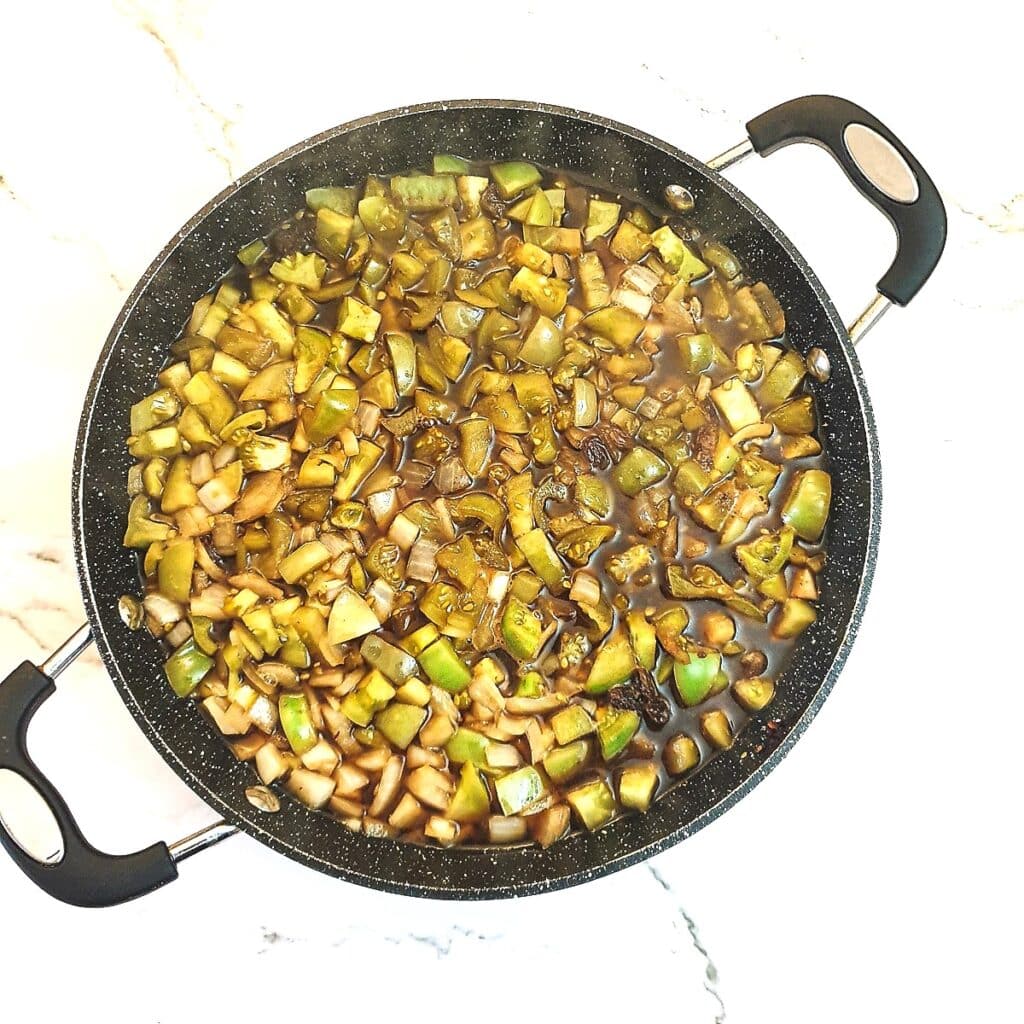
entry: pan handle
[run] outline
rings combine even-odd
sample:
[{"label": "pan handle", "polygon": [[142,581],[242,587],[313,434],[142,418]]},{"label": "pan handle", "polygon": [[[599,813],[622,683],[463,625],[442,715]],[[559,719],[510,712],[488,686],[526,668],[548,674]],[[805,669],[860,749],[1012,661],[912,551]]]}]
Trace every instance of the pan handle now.
[{"label": "pan handle", "polygon": [[[882,298],[903,307],[912,299],[934,271],[945,245],[947,225],[945,209],[933,180],[899,138],[869,112],[847,100],[829,95],[811,95],[784,102],[747,122],[748,140],[708,162],[710,167],[719,171],[754,152],[764,157],[792,143],[805,142],[821,146],[830,153],[859,192],[892,222],[899,244],[892,264],[879,281],[876,289]],[[876,299],[870,322],[861,326],[861,334],[884,310]]]},{"label": "pan handle", "polygon": [[[82,907],[107,907],[127,901],[152,891],[178,877],[175,859],[162,841],[131,855],[108,855],[96,849],[85,839],[62,797],[33,762],[27,750],[26,735],[34,714],[56,688],[52,675],[58,674],[90,641],[86,626],[40,669],[25,661],[0,684],[0,777],[5,795],[19,796],[17,809],[0,803],[0,842],[24,873],[50,895],[63,902]],[[47,846],[32,841],[17,825],[25,826],[24,813],[11,815],[17,810],[35,812],[36,820],[47,826]]]}]

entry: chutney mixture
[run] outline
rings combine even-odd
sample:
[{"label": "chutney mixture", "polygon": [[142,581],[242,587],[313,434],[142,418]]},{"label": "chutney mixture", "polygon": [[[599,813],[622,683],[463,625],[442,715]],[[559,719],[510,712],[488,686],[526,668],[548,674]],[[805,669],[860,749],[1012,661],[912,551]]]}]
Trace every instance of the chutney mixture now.
[{"label": "chutney mixture", "polygon": [[308,191],[304,210],[248,246],[216,290],[200,298],[152,393],[131,408],[127,545],[140,551],[145,596],[122,598],[122,616],[168,643],[167,678],[176,696],[193,700],[259,778],[246,794],[261,810],[275,812],[282,789],[365,834],[441,844],[554,843],[575,828],[599,829],[621,813],[644,812],[659,795],[728,747],[747,718],[769,705],[795,640],[814,620],[831,488],[803,357],[785,344],[785,313],[766,285],[750,278],[729,248],[695,228],[691,194],[669,185],[661,214],[525,162],[487,164],[438,155],[432,169]]}]

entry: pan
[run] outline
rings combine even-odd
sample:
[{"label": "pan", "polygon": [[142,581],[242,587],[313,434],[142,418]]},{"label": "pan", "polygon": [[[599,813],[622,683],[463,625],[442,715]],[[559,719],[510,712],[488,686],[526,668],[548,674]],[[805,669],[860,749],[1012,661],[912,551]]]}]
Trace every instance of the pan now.
[{"label": "pan", "polygon": [[[628,866],[690,836],[735,804],[776,766],[822,706],[845,662],[866,602],[876,559],[881,498],[880,465],[874,421],[854,346],[889,307],[906,305],[929,277],[941,254],[947,229],[944,208],[932,180],[898,138],[866,110],[837,97],[808,96],[781,104],[748,122],[743,142],[705,163],[656,138],[599,116],[536,103],[489,100],[439,102],[392,110],[333,128],[276,156],[228,187],[181,228],[143,275],[114,324],[91,378],[76,443],[72,494],[75,552],[88,623],[40,667],[24,662],[0,686],[0,841],[20,868],[51,896],[72,904],[99,907],[134,899],[177,878],[180,861],[241,830],[298,862],[351,882],[414,896],[467,899],[519,896],[578,884]],[[429,163],[434,152],[456,152],[471,158],[524,159],[587,177],[648,205],[658,205],[666,185],[679,184],[695,195],[697,227],[726,243],[778,298],[787,314],[787,341],[810,359],[821,429],[833,479],[833,501],[818,617],[799,643],[770,708],[752,718],[731,748],[660,798],[645,815],[627,815],[594,833],[575,833],[548,848],[449,848],[383,841],[353,832],[289,799],[275,815],[262,814],[243,795],[253,777],[200,716],[174,698],[166,686],[159,643],[129,631],[117,612],[120,595],[138,590],[137,556],[120,545],[128,503],[125,481],[131,459],[123,444],[131,405],[147,393],[196,296],[211,288],[240,247],[301,207],[305,190],[327,182]],[[186,839],[121,856],[106,855],[87,842],[69,809],[27,753],[26,732],[36,710],[54,692],[57,675],[92,641],[131,714],[169,765],[224,820]],[[856,189],[891,220],[899,240],[895,258],[877,284],[876,295],[848,330],[809,265],[771,219],[721,175],[732,163],[798,142],[820,145],[834,157]],[[47,827],[28,829],[32,816]]]}]

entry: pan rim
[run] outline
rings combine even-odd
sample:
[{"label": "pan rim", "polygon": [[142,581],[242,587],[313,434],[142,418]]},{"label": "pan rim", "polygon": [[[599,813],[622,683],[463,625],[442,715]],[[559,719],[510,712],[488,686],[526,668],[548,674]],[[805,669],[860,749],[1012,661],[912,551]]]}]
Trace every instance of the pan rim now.
[{"label": "pan rim", "polygon": [[[878,556],[881,507],[881,468],[876,425],[860,363],[832,301],[804,257],[770,217],[733,184],[699,160],[656,136],[600,115],[538,102],[496,99],[456,99],[402,106],[348,121],[300,141],[264,161],[220,191],[197,211],[170,239],[140,277],[114,321],[90,379],[76,441],[72,479],[72,521],[75,557],[85,608],[101,658],[117,690],[154,748],[190,789],[241,830],[291,859],[361,885],[398,894],[447,899],[489,899],[529,895],[561,889],[622,870],[668,849],[708,825],[746,796],[780,763],[818,713],[843,668],[860,627]],[[693,819],[659,837],[573,873],[482,888],[424,882],[412,883],[342,868],[263,829],[256,820],[239,813],[205,783],[166,741],[128,686],[101,622],[85,547],[84,516],[85,452],[99,385],[125,325],[152,282],[181,241],[234,194],[282,163],[331,139],[360,129],[419,114],[481,108],[557,115],[620,134],[652,148],[702,174],[765,229],[800,270],[834,330],[839,345],[851,369],[854,394],[859,405],[867,442],[867,484],[870,495],[864,564],[844,633],[815,693],[785,737],[750,774]]]}]

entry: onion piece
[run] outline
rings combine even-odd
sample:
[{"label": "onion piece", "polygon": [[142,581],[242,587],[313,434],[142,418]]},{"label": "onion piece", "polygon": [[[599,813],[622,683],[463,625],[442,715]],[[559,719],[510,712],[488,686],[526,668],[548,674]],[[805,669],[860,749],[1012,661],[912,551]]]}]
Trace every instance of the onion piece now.
[{"label": "onion piece", "polygon": [[488,835],[490,843],[501,844],[521,841],[526,838],[527,830],[527,822],[524,817],[493,815],[488,820]]},{"label": "onion piece", "polygon": [[367,812],[370,817],[378,817],[386,813],[397,798],[404,768],[404,759],[399,754],[390,758],[385,765],[372,802]]},{"label": "onion piece", "polygon": [[436,556],[440,546],[432,540],[420,538],[412,546],[409,553],[406,569],[406,578],[428,583],[433,581],[437,568]]},{"label": "onion piece", "polygon": [[184,618],[184,609],[178,604],[158,592],[147,594],[142,603],[145,612],[157,625],[162,633],[169,629]]},{"label": "onion piece", "polygon": [[334,794],[335,786],[333,779],[327,776],[321,775],[303,768],[296,768],[291,774],[286,783],[286,787],[291,793],[308,806],[315,809],[323,808]]},{"label": "onion piece", "polygon": [[386,529],[391,523],[398,511],[398,497],[396,488],[391,488],[384,490],[378,491],[368,496],[366,502],[367,506],[376,525],[382,529]]},{"label": "onion piece", "polygon": [[396,589],[383,578],[378,578],[372,584],[367,594],[367,600],[375,615],[382,623],[388,619],[393,611],[396,599]]}]

